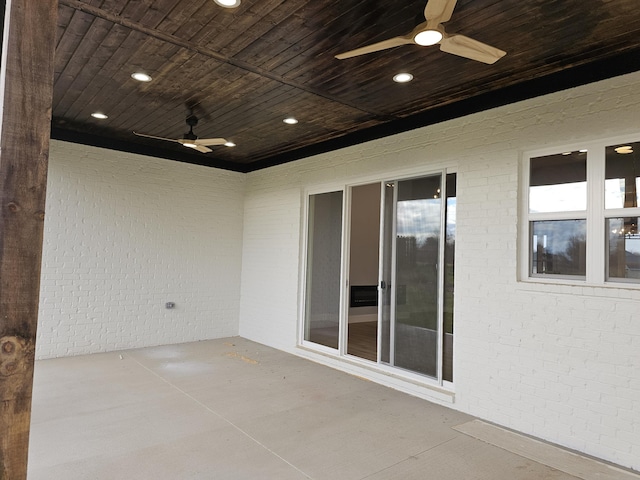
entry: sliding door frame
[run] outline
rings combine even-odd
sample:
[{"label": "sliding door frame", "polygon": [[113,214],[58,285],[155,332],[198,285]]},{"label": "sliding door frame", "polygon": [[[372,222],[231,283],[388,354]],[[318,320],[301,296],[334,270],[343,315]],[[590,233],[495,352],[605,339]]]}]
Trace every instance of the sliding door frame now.
[{"label": "sliding door frame", "polygon": [[[347,206],[350,201],[349,190],[343,183],[320,186],[304,190],[302,198],[302,215],[303,221],[301,231],[300,267],[299,308],[298,335],[298,345],[331,355],[343,356],[344,342],[343,324],[344,320],[347,289],[344,286],[347,270],[348,262],[345,262],[345,247],[348,243],[348,234],[345,230],[345,220],[347,213]],[[338,348],[334,349],[305,339],[307,311],[308,304],[307,299],[307,276],[309,272],[308,256],[309,252],[310,210],[310,200],[312,196],[336,192],[342,192],[342,218],[340,274],[340,280],[341,286],[340,290],[339,311],[340,318],[339,323]]]},{"label": "sliding door frame", "polygon": [[[360,181],[328,184],[305,189],[302,193],[301,232],[298,337],[298,346],[335,358],[339,361],[348,361],[371,370],[398,377],[427,386],[440,387],[452,392],[454,383],[443,380],[444,290],[447,196],[446,187],[447,174],[457,173],[457,168],[444,168],[435,170],[416,170],[366,178]],[[377,341],[377,363],[347,354],[349,278],[351,209],[351,193],[353,187],[375,183],[380,183],[381,192],[380,211],[380,239],[378,287],[379,291],[383,264],[384,193],[385,185],[406,180],[440,175],[441,181],[441,237],[439,243],[438,292],[438,312],[437,377],[432,377],[400,368],[381,362],[381,319],[379,311]],[[342,209],[341,274],[339,337],[337,350],[304,339],[307,299],[306,287],[308,263],[309,222],[310,218],[309,205],[311,195],[342,191],[343,197]],[[393,232],[392,275],[395,284],[396,260],[395,256],[396,228],[396,212],[393,216]],[[392,284],[391,305],[395,305],[395,288]],[[390,341],[390,360],[393,359],[394,342]],[[394,197],[397,197],[397,188],[394,188]],[[394,198],[394,210],[398,199]],[[454,345],[453,354],[455,359],[456,350]]]}]

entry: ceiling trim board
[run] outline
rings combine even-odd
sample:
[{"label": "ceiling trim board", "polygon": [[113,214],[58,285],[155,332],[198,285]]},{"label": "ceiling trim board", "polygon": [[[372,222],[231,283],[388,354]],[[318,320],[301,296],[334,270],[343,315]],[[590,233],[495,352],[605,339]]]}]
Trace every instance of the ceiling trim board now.
[{"label": "ceiling trim board", "polygon": [[206,154],[192,154],[187,151],[184,153],[180,153],[159,147],[145,146],[135,143],[122,141],[96,135],[81,133],[63,129],[52,127],[51,132],[51,139],[73,143],[119,151],[186,163],[208,167],[243,173],[247,172],[246,165],[222,160]]},{"label": "ceiling trim board", "polygon": [[530,80],[497,90],[477,95],[448,105],[440,106],[419,114],[355,132],[330,140],[281,154],[249,164],[247,171],[255,171],[290,162],[412,130],[514,103],[627,74],[640,71],[640,48],[608,59],[578,66],[542,77]]}]

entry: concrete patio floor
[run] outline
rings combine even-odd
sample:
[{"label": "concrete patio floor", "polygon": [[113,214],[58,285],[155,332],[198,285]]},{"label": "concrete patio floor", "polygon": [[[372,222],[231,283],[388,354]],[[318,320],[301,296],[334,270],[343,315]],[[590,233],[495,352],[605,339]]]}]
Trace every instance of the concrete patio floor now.
[{"label": "concrete patio floor", "polygon": [[638,475],[520,436],[492,426],[464,414],[243,339],[234,338],[40,361],[36,362],[29,460],[29,480],[202,479],[331,479],[537,480],[602,479],[638,479]]}]

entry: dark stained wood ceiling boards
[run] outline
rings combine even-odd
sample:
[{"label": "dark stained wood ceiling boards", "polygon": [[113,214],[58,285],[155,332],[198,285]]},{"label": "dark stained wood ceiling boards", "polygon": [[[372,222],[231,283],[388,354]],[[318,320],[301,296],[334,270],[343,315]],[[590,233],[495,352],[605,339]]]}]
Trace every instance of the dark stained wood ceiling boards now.
[{"label": "dark stained wood ceiling boards", "polygon": [[[424,20],[425,1],[337,0],[243,0],[237,9],[222,8],[211,0],[60,0],[55,65],[52,138],[246,172],[539,95],[640,69],[640,9],[636,0],[458,0],[451,20],[445,24],[447,34],[459,33],[506,51],[508,55],[491,65],[448,54],[438,48],[407,45],[339,61],[334,55],[405,33]],[[223,137],[235,143],[235,147],[214,146],[206,155],[175,143],[134,136],[133,131],[177,140],[190,128],[184,123],[190,109],[200,120],[194,131],[200,138]],[[413,82],[394,84],[392,76],[404,70],[414,75]],[[135,82],[130,75],[140,70],[154,78],[150,83]],[[300,121],[295,125],[285,125],[282,120],[291,115]],[[98,110],[109,116],[103,121],[90,116]]]}]

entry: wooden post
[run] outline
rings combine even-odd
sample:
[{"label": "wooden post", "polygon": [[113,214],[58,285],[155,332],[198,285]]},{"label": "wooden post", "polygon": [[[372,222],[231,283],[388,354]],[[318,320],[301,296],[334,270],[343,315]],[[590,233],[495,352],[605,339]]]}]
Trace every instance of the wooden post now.
[{"label": "wooden post", "polygon": [[7,0],[6,5],[2,64],[1,101],[3,106],[0,134],[0,480],[26,480],[36,330],[37,324],[45,197],[49,147],[57,9],[57,0]]}]

